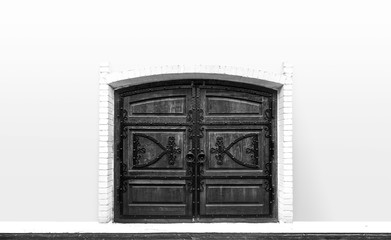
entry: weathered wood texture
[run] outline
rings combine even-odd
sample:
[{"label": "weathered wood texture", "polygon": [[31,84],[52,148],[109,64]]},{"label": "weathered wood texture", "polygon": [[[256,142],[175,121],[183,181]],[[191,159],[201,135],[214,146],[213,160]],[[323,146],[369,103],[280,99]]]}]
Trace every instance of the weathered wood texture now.
[{"label": "weathered wood texture", "polygon": [[190,221],[219,221],[247,219],[276,221],[275,190],[276,185],[274,156],[275,128],[275,106],[276,94],[274,90],[251,88],[240,85],[219,85],[209,84],[204,81],[187,81],[180,83],[136,88],[122,89],[116,93],[116,143],[117,147],[115,173],[115,184],[117,188],[116,201],[115,221],[122,222],[132,219],[139,221],[145,219],[186,219]]},{"label": "weathered wood texture", "polygon": [[71,233],[18,233],[20,234],[12,233],[0,234],[0,239],[14,240],[27,240],[50,239],[57,239],[61,240],[72,239],[98,240],[111,239],[144,240],[214,240],[226,240],[230,239],[237,240],[387,240],[391,239],[391,233],[148,233]]}]

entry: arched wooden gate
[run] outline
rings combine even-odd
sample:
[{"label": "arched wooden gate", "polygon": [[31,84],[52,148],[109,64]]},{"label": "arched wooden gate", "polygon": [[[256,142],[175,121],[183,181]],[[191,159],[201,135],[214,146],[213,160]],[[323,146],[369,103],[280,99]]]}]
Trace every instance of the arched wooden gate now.
[{"label": "arched wooden gate", "polygon": [[276,139],[276,91],[258,86],[213,80],[192,80],[169,81],[120,89],[115,91],[115,160],[115,222],[166,222],[207,221],[263,221],[268,222],[277,220],[275,195],[276,187],[276,165],[274,160],[276,152],[274,148]]}]

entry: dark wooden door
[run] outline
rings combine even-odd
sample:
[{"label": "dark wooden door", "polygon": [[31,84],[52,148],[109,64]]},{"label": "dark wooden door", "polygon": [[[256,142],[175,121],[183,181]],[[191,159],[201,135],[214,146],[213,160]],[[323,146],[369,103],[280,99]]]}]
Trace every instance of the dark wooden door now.
[{"label": "dark wooden door", "polygon": [[267,89],[258,89],[211,81],[194,81],[188,83],[184,81],[166,83],[116,91],[116,145],[115,184],[116,188],[115,201],[115,221],[120,222],[140,221],[144,222],[175,221],[224,221],[237,220],[272,221],[276,218],[273,187],[275,180],[273,157],[275,136],[273,114],[275,107],[275,92]]}]

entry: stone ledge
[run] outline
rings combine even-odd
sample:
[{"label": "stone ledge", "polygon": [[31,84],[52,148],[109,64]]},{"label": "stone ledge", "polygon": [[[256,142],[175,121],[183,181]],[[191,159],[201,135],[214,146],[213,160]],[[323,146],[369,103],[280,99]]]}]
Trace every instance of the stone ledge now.
[{"label": "stone ledge", "polygon": [[268,240],[288,240],[315,239],[323,240],[327,239],[356,240],[366,240],[391,239],[391,233],[312,233],[179,233],[181,234],[175,233],[72,233],[49,233],[45,234],[39,233],[26,233],[24,234],[0,234],[0,239],[84,239],[133,239],[138,240],[149,239],[175,239],[192,240],[197,239],[201,240],[218,239],[224,240],[229,239],[242,240],[261,240],[259,239]]},{"label": "stone ledge", "polygon": [[95,222],[0,222],[0,233],[92,233],[191,233],[241,233],[239,232],[248,233],[328,233],[389,233],[391,230],[391,222],[295,222],[287,224],[273,223],[192,223],[158,224],[124,224],[112,223],[102,224]]}]

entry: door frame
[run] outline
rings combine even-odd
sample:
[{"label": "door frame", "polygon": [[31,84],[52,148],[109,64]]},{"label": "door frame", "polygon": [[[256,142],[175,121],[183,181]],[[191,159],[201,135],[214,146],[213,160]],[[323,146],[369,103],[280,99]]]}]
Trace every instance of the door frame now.
[{"label": "door frame", "polygon": [[232,68],[217,66],[206,66],[184,67],[180,66],[160,68],[153,68],[119,73],[111,72],[108,64],[102,64],[100,70],[100,82],[99,86],[100,90],[99,131],[99,178],[98,201],[99,207],[98,218],[100,222],[109,222],[113,220],[114,214],[114,159],[114,121],[115,117],[114,108],[114,91],[123,88],[144,84],[171,80],[186,79],[211,79],[215,81],[222,81],[251,84],[257,86],[273,89],[278,91],[277,96],[277,133],[278,137],[277,146],[278,152],[276,153],[277,173],[276,193],[278,201],[276,211],[278,222],[292,222],[293,216],[292,143],[292,66],[287,64],[283,65],[283,74],[275,74],[253,69]]}]

